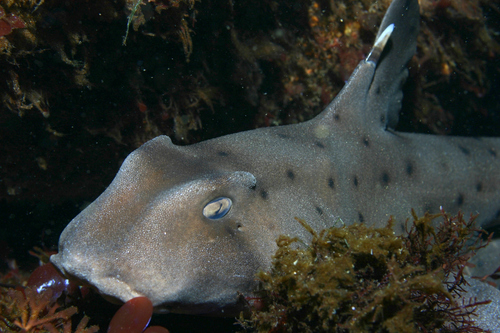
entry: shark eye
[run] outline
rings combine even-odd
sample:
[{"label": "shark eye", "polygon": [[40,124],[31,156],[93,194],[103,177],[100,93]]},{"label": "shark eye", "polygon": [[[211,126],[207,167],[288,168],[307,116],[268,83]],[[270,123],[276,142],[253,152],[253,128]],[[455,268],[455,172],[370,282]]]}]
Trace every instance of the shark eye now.
[{"label": "shark eye", "polygon": [[225,216],[229,211],[232,205],[232,200],[226,197],[219,197],[209,202],[203,209],[203,215],[208,218],[211,219],[219,219]]}]

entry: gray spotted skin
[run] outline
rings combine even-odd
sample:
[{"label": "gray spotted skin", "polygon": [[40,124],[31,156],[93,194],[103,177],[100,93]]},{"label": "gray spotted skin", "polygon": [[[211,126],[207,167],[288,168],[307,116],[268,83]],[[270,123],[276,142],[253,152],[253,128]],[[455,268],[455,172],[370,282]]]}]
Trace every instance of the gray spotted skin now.
[{"label": "gray spotted skin", "polygon": [[[417,0],[394,0],[384,19],[380,31],[388,31],[395,25],[389,40],[378,38],[371,56],[359,65],[342,91],[324,112],[311,121],[295,125],[266,128],[234,134],[188,146],[175,146],[166,135],[155,138],[129,155],[111,184],[101,196],[71,221],[61,235],[58,254],[50,259],[60,270],[95,287],[104,295],[124,301],[141,295],[149,297],[157,309],[181,313],[235,314],[240,310],[239,292],[249,297],[256,286],[255,273],[260,269],[269,269],[276,246],[275,240],[282,233],[308,240],[309,234],[294,218],[302,218],[317,230],[342,222],[351,223],[359,221],[376,226],[383,226],[391,213],[402,224],[410,215],[411,207],[420,215],[426,211],[437,212],[440,206],[451,212],[481,213],[478,221],[484,225],[498,217],[500,206],[500,139],[479,139],[400,133],[391,130],[397,122],[402,95],[401,87],[407,75],[406,64],[414,53],[419,20]],[[231,198],[232,208],[221,219],[209,219],[203,215],[204,207],[218,197]]]},{"label": "gray spotted skin", "polygon": [[475,315],[469,318],[474,321],[474,325],[481,328],[484,332],[499,333],[500,331],[500,290],[476,279],[466,278],[468,285],[464,287],[465,291],[462,295],[461,299],[456,300],[456,306],[466,306],[472,302],[479,302],[492,301],[488,304],[476,307],[474,313]]}]

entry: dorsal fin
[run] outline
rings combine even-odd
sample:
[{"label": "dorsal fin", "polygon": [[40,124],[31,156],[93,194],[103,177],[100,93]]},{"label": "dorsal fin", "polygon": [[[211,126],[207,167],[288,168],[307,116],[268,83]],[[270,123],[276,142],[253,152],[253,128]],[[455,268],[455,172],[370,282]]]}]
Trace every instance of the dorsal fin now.
[{"label": "dorsal fin", "polygon": [[379,118],[384,116],[386,127],[394,128],[398,121],[402,98],[402,86],[408,75],[407,64],[414,54],[416,50],[416,44],[420,19],[418,2],[415,0],[398,0],[393,2],[383,20],[377,39],[382,31],[390,24],[395,24],[394,32],[391,35],[390,39],[382,54],[376,70],[375,75],[370,91],[369,105],[380,105],[379,109],[385,108],[386,114],[378,114]]},{"label": "dorsal fin", "polygon": [[419,28],[419,8],[417,0],[393,0],[383,20],[373,48],[368,57],[359,64],[340,93],[316,119],[316,136],[325,137],[335,132],[335,123],[342,124],[348,130],[354,128],[358,129],[394,127],[398,120],[398,114],[401,108],[402,92],[401,88],[408,73],[406,66],[416,50],[416,40]]}]

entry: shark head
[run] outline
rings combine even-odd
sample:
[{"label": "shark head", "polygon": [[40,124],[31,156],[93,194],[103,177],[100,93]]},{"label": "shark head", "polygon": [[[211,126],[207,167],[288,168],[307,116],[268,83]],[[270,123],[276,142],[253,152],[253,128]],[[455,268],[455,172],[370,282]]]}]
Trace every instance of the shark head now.
[{"label": "shark head", "polygon": [[250,206],[255,198],[256,179],[250,172],[214,170],[211,165],[189,147],[174,146],[168,137],[162,135],[147,143],[127,157],[112,183],[103,194],[72,220],[60,237],[59,253],[51,258],[52,262],[65,273],[93,286],[103,294],[125,301],[138,296],[146,296],[156,305],[165,310],[181,313],[209,313],[216,309],[229,311],[238,305],[237,292],[246,294],[255,289],[255,272],[268,261],[255,241],[255,236],[266,231],[255,229],[255,224],[248,223],[255,218],[239,207]]}]

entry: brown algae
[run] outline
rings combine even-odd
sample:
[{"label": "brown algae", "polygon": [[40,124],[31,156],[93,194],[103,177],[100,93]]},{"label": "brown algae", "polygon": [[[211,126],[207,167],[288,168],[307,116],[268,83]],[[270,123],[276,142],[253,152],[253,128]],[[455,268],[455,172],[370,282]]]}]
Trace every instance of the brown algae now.
[{"label": "brown algae", "polygon": [[[484,241],[481,237],[485,232],[474,227],[474,216],[466,221],[461,213],[453,218],[443,211],[439,214],[427,214],[419,219],[413,212],[413,222],[407,224],[407,236],[397,236],[393,231],[394,221],[390,220],[385,228],[371,228],[362,224],[330,228],[317,233],[304,221],[297,219],[313,236],[309,245],[296,238],[281,236],[277,241],[278,249],[275,255],[271,271],[257,274],[261,284],[259,303],[261,309],[253,311],[251,320],[244,322],[244,326],[256,328],[260,332],[415,332],[419,331],[462,332],[483,332],[471,319],[475,307],[488,302],[465,301],[466,307],[455,306],[454,299],[460,298],[465,282],[461,273],[473,251],[486,246],[489,241]],[[439,225],[434,222],[438,217],[442,219]]]}]

